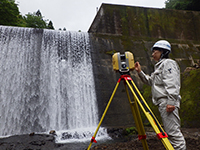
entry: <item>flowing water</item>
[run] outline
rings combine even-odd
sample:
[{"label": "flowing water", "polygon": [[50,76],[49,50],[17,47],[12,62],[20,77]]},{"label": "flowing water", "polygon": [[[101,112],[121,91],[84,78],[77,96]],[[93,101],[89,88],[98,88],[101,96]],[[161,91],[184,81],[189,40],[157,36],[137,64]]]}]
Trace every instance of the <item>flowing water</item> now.
[{"label": "flowing water", "polygon": [[[0,26],[0,103],[0,136],[4,136],[29,133],[34,132],[47,132],[50,130],[55,130],[59,135],[58,142],[62,142],[62,140],[91,138],[93,132],[98,122],[98,113],[95,89],[92,65],[91,60],[91,48],[88,33],[78,32],[60,31],[37,29],[13,27]],[[103,135],[104,131],[102,129],[99,133]]]}]

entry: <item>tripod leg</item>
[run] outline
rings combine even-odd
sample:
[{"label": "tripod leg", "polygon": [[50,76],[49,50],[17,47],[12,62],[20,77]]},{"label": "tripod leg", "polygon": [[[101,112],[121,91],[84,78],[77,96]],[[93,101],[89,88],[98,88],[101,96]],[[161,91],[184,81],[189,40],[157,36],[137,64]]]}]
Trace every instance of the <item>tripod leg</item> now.
[{"label": "tripod leg", "polygon": [[[164,131],[159,123],[153,113],[150,109],[142,96],[136,86],[132,80],[131,78],[131,82],[133,86],[133,88],[130,84],[126,78],[125,80],[126,82],[134,96],[136,101],[137,101],[142,110],[146,116],[150,123],[157,135],[160,140],[161,138],[161,140],[163,144],[167,150],[174,150],[174,149],[169,141],[167,137],[167,135]],[[134,87],[135,91],[133,89]],[[146,110],[147,108],[147,112]]]},{"label": "tripod leg", "polygon": [[89,145],[87,149],[88,150],[90,149],[93,142],[96,142],[95,138],[97,133],[99,129],[106,114],[110,105],[115,94],[121,80],[121,78],[120,78],[117,83],[111,96],[107,105],[101,118],[97,128],[93,136]]},{"label": "tripod leg", "polygon": [[127,95],[131,108],[134,119],[136,125],[137,131],[138,129],[138,134],[139,140],[141,140],[144,150],[149,150],[146,139],[145,129],[144,128],[140,114],[137,102],[134,97],[134,101],[131,101],[131,100],[126,84],[124,84],[125,86],[125,88]]},{"label": "tripod leg", "polygon": [[[167,150],[174,150],[174,149],[169,141],[167,137],[168,137],[166,133],[164,131],[164,129],[163,129],[158,121],[151,110],[141,94],[134,83],[132,79],[131,82],[137,94],[139,99],[137,100],[140,101],[142,101],[142,102],[146,108],[148,110],[146,111],[144,107],[144,112],[147,118],[151,124],[159,139],[161,139],[161,140],[163,144]],[[140,103],[141,107],[142,106],[141,102]]]}]

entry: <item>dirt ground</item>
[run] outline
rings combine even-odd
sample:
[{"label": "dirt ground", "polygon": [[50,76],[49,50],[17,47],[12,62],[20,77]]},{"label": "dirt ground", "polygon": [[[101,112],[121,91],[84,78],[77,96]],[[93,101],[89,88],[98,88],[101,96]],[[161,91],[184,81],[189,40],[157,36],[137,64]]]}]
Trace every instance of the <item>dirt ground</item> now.
[{"label": "dirt ground", "polygon": [[[143,150],[143,148],[141,142],[136,138],[131,138],[131,139],[125,142],[121,142],[109,144],[98,145],[91,148],[91,150],[104,150],[102,149],[111,150]],[[200,128],[182,128],[182,132],[185,138],[187,146],[187,150],[200,150]],[[155,136],[155,133],[150,132],[146,132],[147,136],[147,141],[149,149],[150,150],[164,150],[166,149],[163,145],[161,141]]]}]

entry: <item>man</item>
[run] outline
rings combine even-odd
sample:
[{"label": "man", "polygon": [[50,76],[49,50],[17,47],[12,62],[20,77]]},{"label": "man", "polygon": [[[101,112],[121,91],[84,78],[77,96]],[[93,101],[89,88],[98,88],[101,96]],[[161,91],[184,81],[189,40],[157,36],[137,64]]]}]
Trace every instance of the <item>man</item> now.
[{"label": "man", "polygon": [[137,71],[139,76],[143,82],[151,86],[152,86],[152,100],[155,105],[157,105],[163,122],[164,128],[166,132],[171,143],[175,150],[185,150],[186,148],[186,143],[180,129],[180,123],[179,112],[181,96],[179,95],[180,93],[180,72],[179,67],[175,61],[171,59],[169,59],[169,54],[171,51],[171,46],[169,42],[165,40],[158,40],[153,46],[151,50],[152,51],[152,55],[155,61],[158,61],[155,65],[155,70],[151,75],[151,76],[145,74],[141,69],[139,62],[135,62],[135,70]]}]

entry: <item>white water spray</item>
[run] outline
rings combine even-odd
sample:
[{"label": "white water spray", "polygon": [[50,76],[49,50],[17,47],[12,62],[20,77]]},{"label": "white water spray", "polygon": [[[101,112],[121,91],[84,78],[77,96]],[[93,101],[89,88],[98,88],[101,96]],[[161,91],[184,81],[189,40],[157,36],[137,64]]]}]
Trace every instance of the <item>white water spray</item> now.
[{"label": "white water spray", "polygon": [[36,132],[46,132],[53,129],[57,131],[72,130],[88,128],[97,126],[98,119],[98,115],[94,80],[92,68],[89,39],[89,35],[87,33],[55,31],[47,30],[0,26],[0,101],[0,135],[3,136]]}]

